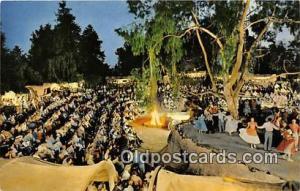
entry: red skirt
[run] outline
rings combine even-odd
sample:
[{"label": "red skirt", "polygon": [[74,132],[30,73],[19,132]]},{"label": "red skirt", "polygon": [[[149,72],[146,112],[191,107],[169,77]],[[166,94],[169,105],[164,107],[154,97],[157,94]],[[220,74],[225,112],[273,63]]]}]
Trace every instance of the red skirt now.
[{"label": "red skirt", "polygon": [[294,139],[286,140],[285,138],[284,141],[283,139],[279,145],[278,144],[277,150],[280,152],[284,152],[287,147],[291,144],[292,144],[291,153],[292,154],[294,154],[296,152],[295,148]]}]

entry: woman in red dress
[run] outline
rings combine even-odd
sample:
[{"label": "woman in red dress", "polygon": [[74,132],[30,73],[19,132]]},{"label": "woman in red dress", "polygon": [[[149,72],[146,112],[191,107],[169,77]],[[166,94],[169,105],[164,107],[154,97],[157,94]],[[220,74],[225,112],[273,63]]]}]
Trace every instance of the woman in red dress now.
[{"label": "woman in red dress", "polygon": [[283,139],[279,145],[278,145],[277,149],[279,152],[283,152],[285,154],[284,157],[286,159],[289,161],[292,161],[291,156],[291,155],[295,153],[295,140],[294,140],[292,131],[290,129],[283,131]]},{"label": "woman in red dress", "polygon": [[293,137],[295,141],[295,150],[298,151],[299,139],[300,128],[298,124],[296,123],[296,119],[293,119],[291,124],[289,126],[293,133]]}]

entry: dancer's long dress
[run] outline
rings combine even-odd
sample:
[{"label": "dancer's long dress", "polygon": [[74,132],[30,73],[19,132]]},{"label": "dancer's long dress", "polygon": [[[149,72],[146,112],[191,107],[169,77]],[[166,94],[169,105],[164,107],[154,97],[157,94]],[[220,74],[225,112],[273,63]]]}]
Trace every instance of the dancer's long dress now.
[{"label": "dancer's long dress", "polygon": [[234,119],[233,118],[230,114],[229,116],[226,116],[225,119],[226,119],[225,132],[228,132],[230,134],[237,131],[238,125],[238,121]]},{"label": "dancer's long dress", "polygon": [[196,128],[200,130],[201,131],[202,131],[206,132],[208,130],[206,124],[204,120],[204,116],[202,115],[200,116],[199,116],[195,122],[195,124]]},{"label": "dancer's long dress", "polygon": [[289,126],[293,133],[293,137],[295,142],[295,145],[296,151],[299,145],[299,134],[300,128],[298,124],[290,124]]},{"label": "dancer's long dress", "polygon": [[279,145],[278,144],[277,150],[280,152],[282,152],[286,154],[294,154],[296,150],[295,149],[295,141],[291,134],[290,135],[288,131],[285,131],[283,134],[283,139]]},{"label": "dancer's long dress", "polygon": [[260,141],[256,131],[257,125],[256,123],[248,123],[248,127],[247,128],[243,128],[239,130],[240,132],[240,134],[239,134],[242,139],[246,142],[250,144],[260,144]]}]

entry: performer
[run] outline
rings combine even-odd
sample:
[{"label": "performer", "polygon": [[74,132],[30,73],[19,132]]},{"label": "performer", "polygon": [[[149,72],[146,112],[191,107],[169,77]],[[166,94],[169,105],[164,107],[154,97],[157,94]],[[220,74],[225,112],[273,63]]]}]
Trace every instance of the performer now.
[{"label": "performer", "polygon": [[224,128],[225,130],[224,125],[224,121],[225,115],[223,111],[223,109],[220,109],[218,113],[217,112],[218,122],[219,131],[220,133],[224,132]]},{"label": "performer", "polygon": [[277,113],[276,116],[278,117],[274,117],[277,118],[272,120],[274,121],[272,121],[274,124],[275,125],[279,128],[282,122],[282,117],[280,116],[277,116]]},{"label": "performer", "polygon": [[295,141],[295,151],[298,151],[299,137],[300,128],[298,124],[296,123],[296,119],[293,119],[291,124],[289,126],[293,133],[293,137]]},{"label": "performer", "polygon": [[237,131],[238,126],[238,122],[240,121],[234,119],[231,115],[228,115],[225,117],[226,119],[225,131],[229,133],[230,137],[232,133]]},{"label": "performer", "polygon": [[213,120],[212,116],[213,117],[211,113],[206,109],[204,111],[204,115],[206,120],[208,131],[209,132],[214,133]]},{"label": "performer", "polygon": [[282,135],[281,129],[285,127],[286,125],[287,124],[283,121],[281,115],[280,117],[280,112],[276,112],[273,119],[272,123],[278,128],[280,129],[278,130],[273,131],[273,138],[274,138],[273,142],[273,146],[276,147],[279,145],[282,140],[282,136],[281,133]]},{"label": "performer", "polygon": [[199,131],[200,133],[205,132],[208,130],[205,122],[205,118],[203,114],[203,112],[195,121],[195,125],[198,130],[199,128]]},{"label": "performer", "polygon": [[265,133],[264,139],[265,137],[264,144],[264,150],[266,151],[270,151],[272,146],[273,134],[273,129],[279,130],[278,126],[277,128],[271,121],[273,120],[270,118],[267,119],[269,120],[262,125],[263,126],[258,126],[258,128],[263,129],[263,128],[266,130]]},{"label": "performer", "polygon": [[276,125],[278,126],[279,125],[281,120],[280,111],[276,111],[272,122]]},{"label": "performer", "polygon": [[250,144],[250,148],[256,148],[256,145],[261,143],[260,142],[260,141],[256,131],[257,125],[253,117],[252,117],[249,123],[248,124],[247,128],[244,128],[240,129],[240,134],[239,134],[242,139],[246,142]]},{"label": "performer", "polygon": [[283,139],[282,141],[277,148],[277,149],[279,152],[283,152],[285,154],[284,157],[286,159],[289,161],[294,161],[291,159],[291,155],[295,153],[295,141],[292,135],[293,135],[293,132],[289,129],[287,130],[285,130],[282,135],[283,135]]}]

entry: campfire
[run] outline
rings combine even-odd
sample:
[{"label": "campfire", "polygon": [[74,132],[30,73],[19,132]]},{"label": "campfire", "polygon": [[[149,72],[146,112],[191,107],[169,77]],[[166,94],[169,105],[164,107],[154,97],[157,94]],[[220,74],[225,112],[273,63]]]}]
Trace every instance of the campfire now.
[{"label": "campfire", "polygon": [[154,105],[152,108],[147,114],[139,117],[134,120],[133,120],[131,124],[134,126],[141,126],[153,128],[159,128],[168,129],[169,118],[168,117],[166,113],[162,112],[159,111],[158,106]]}]

